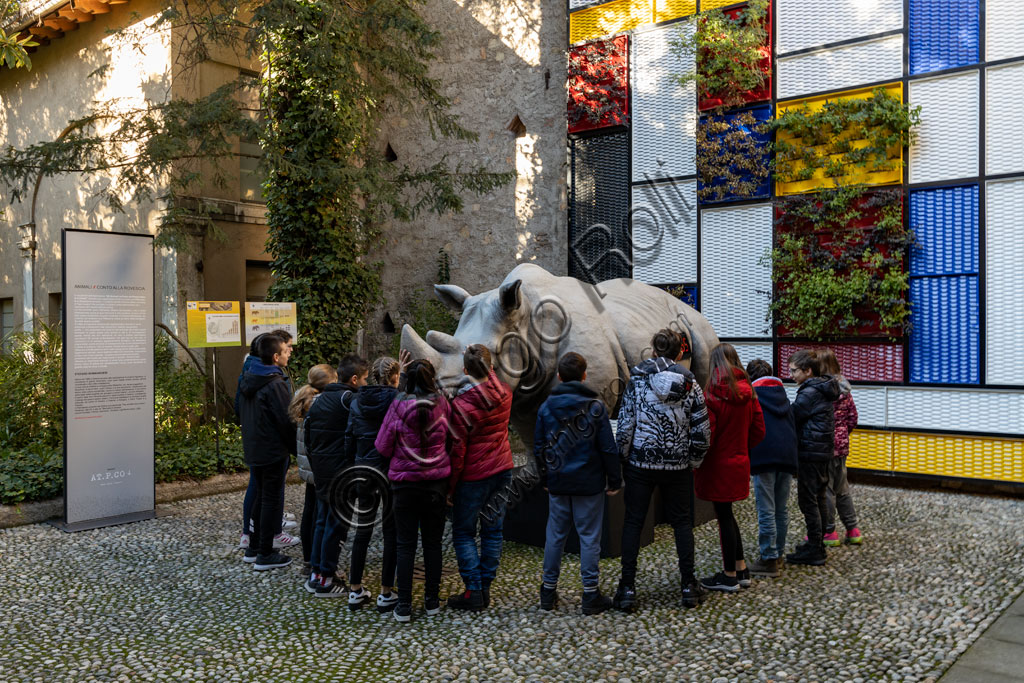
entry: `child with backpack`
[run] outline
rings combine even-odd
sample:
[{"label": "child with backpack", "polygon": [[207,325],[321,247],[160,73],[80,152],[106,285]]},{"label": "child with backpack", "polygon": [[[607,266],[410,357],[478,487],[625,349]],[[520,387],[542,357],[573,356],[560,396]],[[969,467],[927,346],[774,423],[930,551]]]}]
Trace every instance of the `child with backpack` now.
[{"label": "child with backpack", "polygon": [[534,449],[541,484],[550,496],[540,600],[541,609],[552,610],[557,600],[557,585],[565,542],[571,529],[575,527],[580,540],[580,556],[583,590],[582,612],[586,615],[599,614],[612,606],[612,600],[600,593],[598,578],[605,500],[618,492],[622,485],[621,472],[617,448],[606,409],[595,391],[585,385],[587,361],[582,355],[570,351],[558,361],[558,375],[560,382],[539,409],[535,430]]},{"label": "child with backpack", "polygon": [[778,577],[780,573],[780,559],[786,543],[789,517],[787,506],[793,478],[797,473],[798,463],[796,430],[792,408],[781,379],[773,376],[772,367],[768,362],[758,359],[750,362],[746,368],[763,413],[766,434],[764,440],[752,448],[749,453],[758,519],[758,532],[759,559],[748,563],[750,575],[761,577]]},{"label": "child with backpack", "polygon": [[824,372],[833,376],[837,381],[840,394],[833,405],[835,418],[835,454],[829,465],[829,478],[826,496],[826,506],[822,511],[825,546],[840,546],[840,540],[836,528],[835,519],[837,510],[846,531],[845,543],[857,545],[863,541],[847,478],[846,460],[849,454],[850,442],[850,432],[856,427],[858,420],[857,408],[852,397],[852,386],[843,376],[838,360],[831,349],[826,348],[818,351],[818,356]]},{"label": "child with backpack", "polygon": [[794,353],[789,360],[790,374],[799,385],[796,397],[792,405],[798,441],[798,504],[804,516],[807,530],[807,540],[796,547],[794,552],[785,556],[788,563],[821,566],[826,562],[821,513],[827,491],[829,466],[834,454],[835,429],[833,404],[839,397],[838,385],[832,377],[821,373],[819,361],[812,350],[803,349]]}]

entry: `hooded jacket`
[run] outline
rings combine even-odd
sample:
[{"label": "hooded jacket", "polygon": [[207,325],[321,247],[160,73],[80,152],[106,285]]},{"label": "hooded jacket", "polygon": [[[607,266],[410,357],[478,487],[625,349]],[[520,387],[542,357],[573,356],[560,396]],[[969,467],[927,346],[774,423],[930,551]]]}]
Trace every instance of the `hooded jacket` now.
[{"label": "hooded jacket", "polygon": [[785,472],[796,476],[798,467],[797,438],[792,408],[782,381],[775,377],[763,377],[752,382],[764,417],[766,435],[763,441],[752,448],[749,455],[750,459],[751,473],[755,475],[771,472]]},{"label": "hooded jacket", "polygon": [[834,439],[835,451],[834,456],[845,458],[849,455],[849,440],[850,432],[856,427],[859,418],[856,406],[852,398],[852,388],[849,382],[840,374],[835,377],[838,385],[840,395],[833,404],[835,424],[835,435]]},{"label": "hooded jacket", "polygon": [[645,469],[668,470],[683,470],[700,465],[710,445],[711,429],[703,393],[689,370],[669,359],[659,357],[643,361],[632,369],[630,380],[622,399],[618,414],[616,439],[621,458],[632,466]]},{"label": "hooded jacket", "polygon": [[539,409],[534,436],[534,452],[541,483],[551,494],[589,496],[620,488],[622,484],[621,471],[617,448],[606,409],[596,392],[576,380],[557,385]]},{"label": "hooded jacket", "polygon": [[798,455],[800,460],[815,461],[829,461],[834,455],[835,426],[833,404],[839,397],[838,383],[829,375],[808,378],[799,386],[796,397],[792,405],[798,439]]},{"label": "hooded jacket", "polygon": [[749,494],[750,464],[749,450],[762,441],[765,435],[765,426],[761,406],[755,398],[753,389],[741,370],[732,369],[737,381],[737,396],[733,395],[725,378],[718,374],[705,395],[712,430],[711,446],[703,463],[694,473],[695,494],[701,499],[716,502],[734,502],[746,499]]},{"label": "hooded jacket", "polygon": [[322,500],[326,501],[330,485],[342,470],[350,464],[345,457],[345,436],[349,415],[349,408],[356,395],[356,388],[344,383],[336,382],[327,385],[314,399],[307,414],[304,424],[306,449],[317,489],[317,496]]},{"label": "hooded jacket", "polygon": [[397,388],[387,385],[369,385],[360,388],[351,404],[345,439],[345,447],[346,461],[373,466],[385,474],[388,463],[375,448],[375,442],[389,408],[399,393]]},{"label": "hooded jacket", "polygon": [[[419,398],[406,394],[397,398],[389,407],[374,445],[380,455],[389,460],[388,478],[394,483],[415,483],[445,481],[450,475],[450,403],[440,394]],[[426,431],[421,439],[417,406],[419,401],[430,401],[432,406],[427,416]]]},{"label": "hooded jacket", "polygon": [[294,426],[287,413],[291,397],[290,387],[280,367],[258,363],[252,364],[249,370],[243,374],[239,383],[238,406],[242,435],[245,463],[250,466],[261,466],[281,463],[289,458],[295,451],[296,446]]},{"label": "hooded jacket", "polygon": [[479,384],[469,385],[452,400],[452,422],[455,438],[451,455],[452,470],[451,477],[452,489],[460,481],[479,481],[514,468],[514,463],[508,436],[508,429],[512,400],[512,390],[491,371],[487,379]]}]

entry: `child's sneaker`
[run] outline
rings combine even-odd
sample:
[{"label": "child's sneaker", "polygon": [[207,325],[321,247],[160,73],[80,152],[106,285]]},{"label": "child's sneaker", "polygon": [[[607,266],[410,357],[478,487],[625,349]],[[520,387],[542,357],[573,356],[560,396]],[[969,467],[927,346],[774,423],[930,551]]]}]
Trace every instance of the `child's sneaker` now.
[{"label": "child's sneaker", "polygon": [[238,546],[238,549],[243,550],[247,550],[250,546],[250,534],[241,534],[240,539]]},{"label": "child's sneaker", "polygon": [[400,623],[408,623],[411,619],[411,604],[407,603],[398,603],[393,612],[395,620]]},{"label": "child's sneaker", "polygon": [[681,589],[682,605],[687,608],[694,608],[700,605],[707,597],[707,593],[703,586],[694,577],[690,577],[689,580],[685,580],[682,584]]},{"label": "child's sneaker", "polygon": [[346,586],[342,583],[338,583],[331,580],[330,577],[325,577],[317,587],[315,593],[315,597],[320,598],[339,598],[346,597],[349,592]]},{"label": "child's sneaker", "polygon": [[453,595],[448,598],[447,603],[449,608],[466,611],[481,611],[486,607],[482,590],[477,591],[468,589],[461,593]]},{"label": "child's sneaker", "polygon": [[254,570],[259,571],[266,571],[286,567],[292,562],[291,558],[280,553],[275,552],[269,555],[257,557],[253,565]]},{"label": "child's sneaker", "polygon": [[827,560],[824,547],[822,546],[816,548],[807,543],[796,546],[795,553],[786,554],[786,559],[787,563],[792,564],[816,566],[824,566]]},{"label": "child's sneaker", "polygon": [[290,547],[298,544],[302,541],[297,537],[283,532],[274,537],[273,542],[273,547],[275,550]]},{"label": "child's sneaker", "polygon": [[713,576],[702,579],[701,584],[705,589],[724,592],[736,592],[740,590],[739,583],[737,577],[730,577],[723,572],[718,572]]},{"label": "child's sneaker", "polygon": [[557,601],[557,590],[554,588],[549,588],[543,585],[540,587],[540,606],[542,610],[551,611],[554,607]]},{"label": "child's sneaker", "polygon": [[289,531],[298,528],[298,523],[292,520],[286,519],[288,518],[283,518],[282,521],[282,527],[281,527],[283,531]]},{"label": "child's sneaker", "polygon": [[305,590],[311,594],[315,594],[317,589],[321,584],[321,579],[319,574],[315,573],[311,573],[307,581],[305,581],[304,586]]},{"label": "child's sneaker", "polygon": [[428,616],[433,616],[439,613],[441,609],[440,600],[436,595],[432,597],[426,597],[424,603],[425,611]]},{"label": "child's sneaker", "polygon": [[377,599],[376,604],[378,612],[382,614],[391,611],[395,609],[398,602],[398,597],[396,592],[393,591],[385,594],[380,594]]},{"label": "child's sneaker", "polygon": [[633,611],[636,603],[636,592],[634,586],[625,585],[620,582],[613,600],[613,606],[622,611],[628,613]]},{"label": "child's sneaker", "polygon": [[350,591],[348,598],[348,606],[351,611],[358,611],[362,606],[370,601],[372,597],[371,593],[364,587],[360,587],[359,591]]},{"label": "child's sneaker", "polygon": [[840,543],[839,535],[837,531],[834,531],[829,533],[825,533],[823,536],[823,544],[827,547],[838,547]]},{"label": "child's sneaker", "polygon": [[752,584],[749,567],[741,570],[736,570],[736,576],[738,583],[741,588],[750,588]]},{"label": "child's sneaker", "polygon": [[848,530],[846,534],[845,541],[847,544],[860,545],[863,541],[863,537],[859,529],[855,527],[855,528]]},{"label": "child's sneaker", "polygon": [[584,590],[582,604],[582,613],[585,615],[594,615],[599,614],[611,608],[614,601],[610,598],[601,594],[600,588],[589,591]]},{"label": "child's sneaker", "polygon": [[768,559],[760,558],[748,564],[748,569],[753,576],[775,578],[780,575],[779,560],[776,558]]},{"label": "child's sneaker", "polygon": [[244,563],[251,564],[255,563],[257,560],[257,552],[251,549],[247,549],[243,555],[242,560]]}]

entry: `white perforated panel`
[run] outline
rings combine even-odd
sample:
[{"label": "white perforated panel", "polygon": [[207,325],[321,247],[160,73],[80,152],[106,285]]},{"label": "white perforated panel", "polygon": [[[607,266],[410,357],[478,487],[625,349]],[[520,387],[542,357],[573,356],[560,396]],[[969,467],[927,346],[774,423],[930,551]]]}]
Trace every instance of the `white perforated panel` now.
[{"label": "white perforated panel", "polygon": [[777,52],[781,55],[790,52],[895,30],[903,27],[903,0],[779,0],[775,5],[778,18]]},{"label": "white perforated panel", "polygon": [[1024,433],[1024,393],[1003,391],[928,389],[893,387],[889,389],[888,404],[889,427],[977,432],[1020,435]]},{"label": "white perforated panel", "polygon": [[1019,0],[986,0],[985,12],[986,18],[986,53],[987,61],[994,61],[1024,55],[1024,4]]},{"label": "white perforated panel", "polygon": [[1020,350],[1024,349],[1024,303],[1022,281],[1024,264],[1024,180],[988,182],[986,190],[985,287],[986,358],[985,379],[988,384],[1024,384]]},{"label": "white perforated panel", "polygon": [[773,347],[772,343],[768,342],[762,343],[730,342],[735,348],[743,366],[745,367],[753,360],[760,359],[772,364],[774,356]]},{"label": "white perforated panel", "polygon": [[1018,63],[988,69],[986,75],[986,169],[987,175],[994,175],[1024,171],[1024,108],[1021,104],[1021,98],[1024,91],[1024,63]]},{"label": "white perforated panel", "polygon": [[853,386],[852,394],[858,413],[858,425],[862,427],[884,427],[886,423],[886,387]]},{"label": "white perforated panel", "polygon": [[672,39],[682,32],[692,32],[692,25],[688,22],[637,32],[633,37],[631,62],[632,175],[634,181],[645,181],[692,175],[696,174],[695,159],[695,137],[697,117],[695,86],[691,81],[685,88],[676,81],[678,75],[694,70],[694,59],[681,56],[671,46]]},{"label": "white perforated panel", "polygon": [[770,268],[759,264],[760,260],[772,246],[773,218],[771,205],[764,204],[701,211],[701,262],[700,293],[701,311],[709,320],[719,337],[765,337],[770,324],[766,318],[772,285]]},{"label": "white perforated panel", "polygon": [[649,284],[674,284],[695,282],[697,278],[697,217],[696,180],[648,186],[634,186],[632,192],[633,278]]},{"label": "white perforated panel", "polygon": [[901,79],[902,72],[903,36],[897,35],[831,49],[812,52],[786,58],[780,58],[777,62],[778,98],[783,99],[812,93],[849,88],[867,83]]},{"label": "white perforated panel", "polygon": [[914,183],[975,177],[979,174],[979,72],[973,71],[950,76],[911,82],[910,87],[910,106],[922,106],[918,140],[910,149],[910,182]]},{"label": "white perforated panel", "polygon": [[595,4],[601,0],[569,0],[569,6],[570,10],[579,9],[591,5]]}]

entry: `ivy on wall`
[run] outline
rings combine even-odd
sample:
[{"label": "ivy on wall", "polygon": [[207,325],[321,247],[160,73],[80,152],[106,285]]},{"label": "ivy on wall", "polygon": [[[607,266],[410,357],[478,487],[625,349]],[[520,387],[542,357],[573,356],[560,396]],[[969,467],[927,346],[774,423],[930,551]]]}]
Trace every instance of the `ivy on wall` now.
[{"label": "ivy on wall", "polygon": [[714,202],[729,198],[745,198],[754,196],[759,188],[770,176],[772,164],[770,146],[763,138],[770,134],[770,123],[757,120],[751,112],[746,111],[730,116],[713,116],[703,118],[697,128],[696,139],[697,150],[698,196],[701,201]]}]

